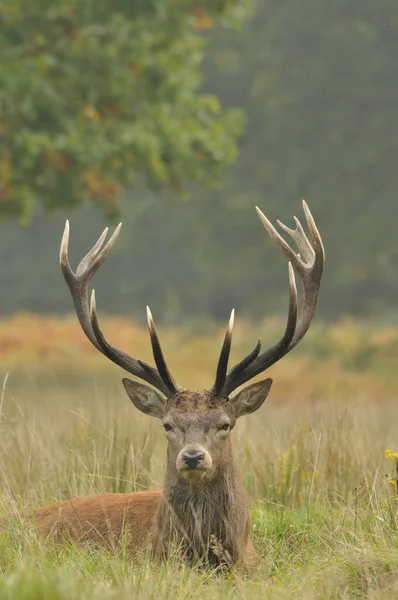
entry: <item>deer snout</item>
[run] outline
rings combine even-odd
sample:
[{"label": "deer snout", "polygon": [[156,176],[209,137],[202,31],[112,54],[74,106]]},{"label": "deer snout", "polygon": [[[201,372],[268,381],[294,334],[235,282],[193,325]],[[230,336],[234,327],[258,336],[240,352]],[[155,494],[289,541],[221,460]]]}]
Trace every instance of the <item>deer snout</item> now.
[{"label": "deer snout", "polygon": [[203,462],[205,455],[203,451],[199,450],[190,450],[183,452],[182,457],[183,462],[188,468],[192,469],[196,468]]},{"label": "deer snout", "polygon": [[200,480],[212,466],[212,458],[208,451],[203,446],[191,444],[193,445],[188,445],[183,448],[178,455],[176,463],[177,469],[183,478],[189,480]]}]

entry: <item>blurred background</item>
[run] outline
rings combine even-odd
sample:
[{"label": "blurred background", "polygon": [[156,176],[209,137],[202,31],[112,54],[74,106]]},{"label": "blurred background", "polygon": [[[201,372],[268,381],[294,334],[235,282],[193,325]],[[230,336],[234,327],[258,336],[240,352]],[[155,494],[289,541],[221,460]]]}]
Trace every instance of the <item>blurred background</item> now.
[{"label": "blurred background", "polygon": [[323,359],[330,358],[363,371],[375,364],[391,366],[397,345],[398,295],[398,170],[396,166],[398,147],[398,5],[390,1],[256,0],[84,0],[0,0],[0,275],[3,366],[9,360],[18,365],[27,352],[33,357],[60,356],[60,362],[79,345],[95,355],[76,324],[71,299],[58,266],[58,251],[66,217],[71,223],[70,259],[74,267],[107,225],[114,228],[121,219],[124,225],[118,243],[95,278],[98,308],[107,332],[106,314],[121,315],[112,337],[127,336],[126,343],[135,348],[148,303],[158,323],[172,333],[171,340],[208,335],[218,347],[231,307],[237,309],[237,352],[251,348],[259,333],[272,343],[283,328],[287,303],[287,267],[284,257],[268,238],[253,208],[258,205],[273,222],[278,218],[292,227],[294,215],[303,219],[301,199],[308,201],[325,243],[327,261],[316,318],[304,350]]},{"label": "blurred background", "polygon": [[2,0],[0,4],[0,227],[0,310],[5,315],[19,310],[63,314],[73,307],[58,268],[58,248],[66,216],[71,220],[71,256],[75,263],[95,241],[104,226],[125,222],[119,243],[96,278],[100,310],[144,317],[144,306],[149,302],[158,321],[173,325],[194,318],[225,320],[233,306],[243,316],[254,319],[280,310],[287,285],[286,261],[268,239],[253,209],[257,204],[269,218],[291,224],[293,215],[302,218],[301,199],[306,198],[322,233],[328,256],[318,316],[333,321],[349,314],[396,322],[398,315],[398,194],[398,121],[398,7],[389,0],[334,1],[204,0],[79,1],[75,0]]},{"label": "blurred background", "polygon": [[[124,225],[115,247],[95,277],[99,322],[109,342],[139,358],[153,364],[145,318],[145,304],[152,308],[170,369],[181,386],[199,390],[211,387],[230,309],[236,309],[231,365],[251,351],[260,335],[265,349],[280,339],[286,323],[289,274],[284,256],[268,237],[255,212],[256,204],[274,224],[277,218],[292,228],[294,214],[304,222],[301,199],[308,202],[325,244],[326,263],[317,312],[308,334],[297,349],[268,371],[274,382],[266,407],[239,422],[232,435],[253,509],[253,535],[278,598],[315,598],[313,590],[326,590],[322,597],[397,597],[397,513],[398,279],[398,0],[0,0],[0,515],[79,495],[157,487],[163,483],[166,444],[159,422],[134,410],[120,383],[123,371],[104,358],[86,339],[77,321],[71,298],[59,267],[59,248],[66,218],[71,224],[70,259],[74,268],[108,225],[112,231],[121,219]],[[26,564],[32,564],[33,573],[44,573],[42,557],[31,563],[37,549],[0,538],[0,573],[17,568],[16,582]],[[80,570],[72,565],[66,576],[99,581],[107,575],[83,564]],[[186,596],[140,590],[146,577],[139,576],[140,597]],[[67,585],[57,597],[83,597]],[[238,597],[265,597],[262,587]],[[202,592],[184,578],[181,589]],[[7,597],[28,597],[8,587]],[[298,585],[308,586],[303,597],[297,593]],[[284,596],[277,586],[291,586]],[[47,569],[53,578],[55,561]]]}]

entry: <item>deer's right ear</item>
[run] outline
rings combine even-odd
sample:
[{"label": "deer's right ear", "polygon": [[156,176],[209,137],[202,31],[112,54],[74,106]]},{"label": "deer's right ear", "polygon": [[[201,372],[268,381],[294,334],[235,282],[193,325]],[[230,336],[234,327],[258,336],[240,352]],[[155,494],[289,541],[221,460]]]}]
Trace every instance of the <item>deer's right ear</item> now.
[{"label": "deer's right ear", "polygon": [[127,378],[123,378],[122,382],[127,393],[136,408],[146,414],[160,418],[164,416],[165,401],[160,394],[157,393],[154,389]]},{"label": "deer's right ear", "polygon": [[273,380],[269,378],[253,384],[245,388],[233,397],[230,399],[234,412],[236,418],[252,413],[259,409],[262,405],[267,397],[272,385]]}]

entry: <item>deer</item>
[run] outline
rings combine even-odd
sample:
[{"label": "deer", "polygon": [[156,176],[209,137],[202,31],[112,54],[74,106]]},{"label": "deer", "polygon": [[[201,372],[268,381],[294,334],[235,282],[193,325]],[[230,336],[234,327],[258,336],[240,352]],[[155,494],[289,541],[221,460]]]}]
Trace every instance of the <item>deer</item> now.
[{"label": "deer", "polygon": [[[297,346],[308,330],[315,313],[325,258],[322,240],[307,204],[303,200],[303,209],[309,233],[309,240],[299,220],[294,216],[296,228],[292,230],[277,220],[280,228],[292,238],[299,252],[294,251],[262,212],[256,208],[260,220],[270,237],[280,248],[288,261],[289,303],[286,328],[280,340],[261,353],[261,339],[249,354],[228,370],[234,320],[232,309],[219,357],[214,384],[205,391],[192,391],[180,387],[168,368],[151,312],[147,306],[147,320],[155,367],[127,354],[107,341],[100,327],[97,314],[95,291],[92,290],[90,304],[88,297],[89,283],[113,247],[120,232],[121,223],[104,246],[108,233],[107,227],[73,273],[68,259],[69,221],[65,226],[60,249],[60,267],[71,294],[81,328],[94,347],[107,358],[130,374],[149,385],[127,378],[122,379],[123,386],[136,409],[161,421],[167,440],[166,474],[163,489],[122,493],[106,493],[66,500],[34,510],[34,521],[40,532],[57,538],[67,536],[78,543],[89,541],[104,545],[117,543],[127,535],[130,550],[148,549],[152,557],[165,560],[176,546],[183,559],[218,568],[253,567],[258,559],[250,534],[251,529],[248,500],[242,484],[231,435],[238,419],[259,410],[270,392],[272,379],[268,378],[251,384],[232,395],[235,390],[269,368]],[[300,278],[302,290],[302,299],[299,310],[295,274]]]}]

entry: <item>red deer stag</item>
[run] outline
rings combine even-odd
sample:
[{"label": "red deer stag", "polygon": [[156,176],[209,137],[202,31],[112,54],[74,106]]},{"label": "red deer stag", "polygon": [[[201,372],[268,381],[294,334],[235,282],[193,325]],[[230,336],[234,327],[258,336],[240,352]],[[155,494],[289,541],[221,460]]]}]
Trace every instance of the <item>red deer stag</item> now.
[{"label": "red deer stag", "polygon": [[[68,260],[69,225],[67,221],[60,249],[60,262],[63,275],[70,290],[81,327],[93,345],[109,359],[133,375],[149,383],[152,387],[124,378],[123,385],[134,406],[144,413],[157,418],[162,422],[168,442],[166,476],[163,490],[144,491],[121,494],[110,493],[67,500],[35,511],[35,521],[44,534],[69,535],[75,541],[91,540],[105,544],[127,535],[132,548],[150,548],[156,557],[166,557],[171,544],[177,544],[184,557],[212,565],[249,565],[257,556],[249,537],[250,527],[248,504],[242,485],[230,434],[238,418],[259,410],[270,391],[272,380],[268,379],[252,384],[231,397],[233,391],[274,364],[295,347],[306,334],[315,312],[324,263],[324,251],[321,238],[309,209],[304,201],[303,206],[311,241],[307,237],[300,222],[295,217],[296,227],[293,231],[278,221],[279,227],[292,237],[298,248],[299,254],[290,247],[258,208],[257,212],[270,237],[279,245],[289,262],[289,305],[286,329],[280,341],[260,354],[260,340],[252,352],[227,372],[234,318],[232,312],[219,358],[214,385],[208,391],[192,392],[179,386],[168,369],[149,308],[147,312],[149,331],[156,368],[124,353],[106,340],[98,323],[94,290],[91,296],[91,307],[88,301],[88,284],[113,247],[120,230],[120,225],[106,244],[107,228],[73,273]],[[301,280],[303,293],[302,307],[298,312],[295,272]]]}]

